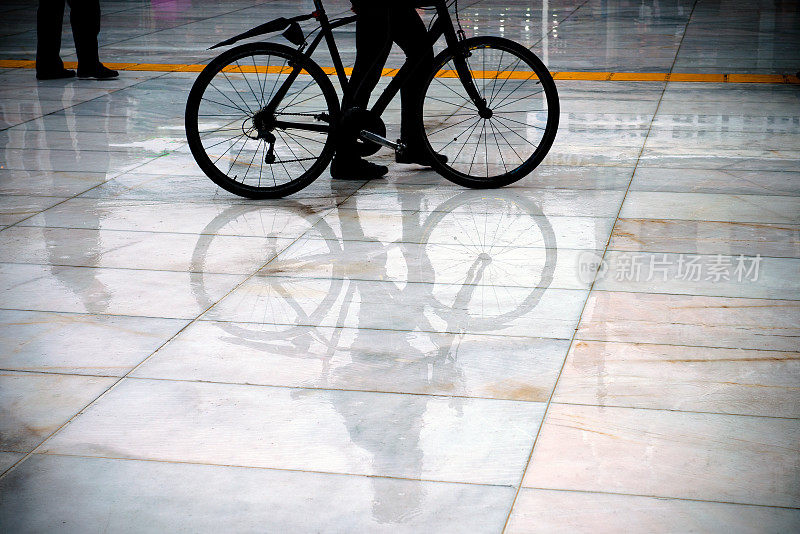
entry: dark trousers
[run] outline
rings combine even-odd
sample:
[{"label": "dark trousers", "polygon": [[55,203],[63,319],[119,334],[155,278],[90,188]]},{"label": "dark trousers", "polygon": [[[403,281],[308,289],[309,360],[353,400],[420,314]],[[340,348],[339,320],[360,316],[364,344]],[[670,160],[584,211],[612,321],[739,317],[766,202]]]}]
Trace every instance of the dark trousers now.
[{"label": "dark trousers", "polygon": [[[63,68],[63,64],[60,58],[60,49],[63,19],[65,7],[65,0],[40,0],[37,12],[37,44],[36,67],[38,72],[54,71]],[[80,68],[92,69],[99,63],[97,38],[100,28],[100,9],[99,0],[66,0],[70,7],[70,21]]]},{"label": "dark trousers", "polygon": [[345,101],[345,106],[356,106],[367,109],[370,96],[377,84],[393,43],[398,44],[407,57],[410,64],[417,66],[401,88],[401,138],[413,149],[421,144],[417,130],[424,83],[432,68],[433,62],[433,51],[423,21],[409,2],[362,1],[355,4],[357,9],[356,42],[357,55],[349,86],[348,97]]}]

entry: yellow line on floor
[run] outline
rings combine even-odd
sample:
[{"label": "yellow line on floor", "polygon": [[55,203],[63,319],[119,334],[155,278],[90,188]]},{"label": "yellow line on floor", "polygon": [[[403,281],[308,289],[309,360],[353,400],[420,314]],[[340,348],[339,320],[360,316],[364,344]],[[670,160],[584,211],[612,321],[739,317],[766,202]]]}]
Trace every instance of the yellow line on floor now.
[{"label": "yellow line on floor", "polygon": [[[609,81],[654,82],[744,83],[771,84],[800,84],[800,78],[795,75],[767,74],[751,74],[683,73],[598,72],[552,72],[554,80]],[[206,66],[201,64],[164,64],[142,63],[104,63],[112,69],[128,71],[165,72],[199,72]],[[503,78],[520,79],[531,77],[532,73],[524,71],[474,71],[474,77],[481,79]],[[0,60],[0,68],[20,68],[31,69],[35,68],[35,62],[31,60]],[[253,67],[241,66],[242,72],[276,72],[287,71],[289,67],[270,66],[266,67]],[[394,68],[383,69],[382,76],[393,77],[399,70]],[[444,70],[437,75],[444,78],[457,76],[456,71]],[[325,73],[332,76],[336,74],[332,67],[322,67]],[[65,68],[76,68],[76,62],[64,62]],[[240,68],[228,67],[226,71],[240,70]],[[351,75],[351,68],[345,68],[346,74]]]}]

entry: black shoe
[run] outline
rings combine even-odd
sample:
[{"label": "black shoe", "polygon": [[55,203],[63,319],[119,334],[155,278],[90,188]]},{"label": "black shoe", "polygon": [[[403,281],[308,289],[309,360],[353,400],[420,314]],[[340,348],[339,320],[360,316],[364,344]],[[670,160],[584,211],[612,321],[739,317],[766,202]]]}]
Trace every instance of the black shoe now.
[{"label": "black shoe", "polygon": [[49,80],[70,78],[75,77],[76,74],[74,70],[66,69],[62,67],[60,70],[48,71],[44,71],[40,72],[38,70],[35,77],[39,80]]},{"label": "black shoe", "polygon": [[[406,164],[416,164],[428,167],[431,167],[430,157],[427,152],[420,149],[408,149],[396,153],[396,162]],[[446,163],[448,160],[447,156],[440,154],[435,154],[440,163]]]},{"label": "black shoe", "polygon": [[78,68],[77,76],[82,79],[95,79],[100,80],[117,78],[119,74],[117,71],[110,69],[99,63],[98,63],[96,67],[92,69],[84,69]]},{"label": "black shoe", "polygon": [[331,165],[330,171],[332,179],[343,180],[367,180],[379,178],[385,175],[389,171],[386,166],[375,164],[359,158],[349,158],[335,157]]}]

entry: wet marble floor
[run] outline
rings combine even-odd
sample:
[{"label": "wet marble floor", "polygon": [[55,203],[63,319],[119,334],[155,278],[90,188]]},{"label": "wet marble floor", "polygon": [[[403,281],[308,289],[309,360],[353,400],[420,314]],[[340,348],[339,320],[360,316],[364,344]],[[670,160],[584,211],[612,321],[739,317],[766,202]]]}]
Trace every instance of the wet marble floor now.
[{"label": "wet marble floor", "polygon": [[[183,109],[196,72],[124,71],[116,81],[36,81],[30,68],[0,68],[0,530],[7,532],[252,532],[793,532],[800,525],[800,85],[768,83],[693,83],[669,81],[559,80],[562,126],[545,162],[523,180],[498,191],[465,190],[420,167],[394,164],[385,150],[373,158],[391,167],[385,180],[333,182],[327,172],[301,192],[279,201],[250,201],[219,190],[197,168],[184,140]],[[467,34],[503,35],[531,47],[553,71],[650,73],[793,74],[800,70],[800,6],[794,1],[461,0],[462,23]],[[214,57],[207,47],[262,20],[309,11],[311,1],[114,1],[104,2],[100,54],[106,62],[197,64]],[[0,6],[0,60],[35,58],[35,3],[13,0]],[[354,59],[353,31],[337,32],[345,62]],[[62,57],[75,60],[69,26],[65,26]],[[349,1],[330,0],[329,11],[345,14]],[[388,128],[395,132],[398,106],[391,105]]]}]

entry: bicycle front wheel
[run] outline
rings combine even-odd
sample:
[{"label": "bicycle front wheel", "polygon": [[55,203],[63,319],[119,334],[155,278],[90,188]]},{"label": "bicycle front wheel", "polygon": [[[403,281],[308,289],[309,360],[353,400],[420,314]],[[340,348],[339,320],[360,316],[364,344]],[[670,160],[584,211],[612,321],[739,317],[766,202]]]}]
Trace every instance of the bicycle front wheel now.
[{"label": "bicycle front wheel", "polygon": [[332,133],[339,111],[338,97],[330,81],[319,66],[288,47],[276,44],[255,43],[237,47],[225,52],[208,64],[195,81],[187,101],[185,123],[190,149],[199,166],[216,184],[232,193],[249,198],[278,198],[296,192],[309,184],[324,171],[334,152]]},{"label": "bicycle front wheel", "polygon": [[[460,185],[475,188],[494,188],[516,182],[531,172],[545,157],[555,139],[560,113],[557,91],[551,75],[543,63],[525,47],[507,39],[496,37],[476,37],[465,40],[461,45],[468,53],[465,59],[463,51],[446,50],[437,56],[422,104],[422,130],[429,150],[447,157],[446,163],[432,157],[433,168],[444,177]],[[479,112],[457,71],[458,61],[465,61],[478,95],[485,100],[488,111]]]}]

